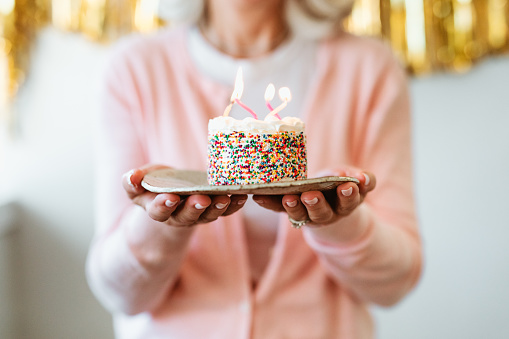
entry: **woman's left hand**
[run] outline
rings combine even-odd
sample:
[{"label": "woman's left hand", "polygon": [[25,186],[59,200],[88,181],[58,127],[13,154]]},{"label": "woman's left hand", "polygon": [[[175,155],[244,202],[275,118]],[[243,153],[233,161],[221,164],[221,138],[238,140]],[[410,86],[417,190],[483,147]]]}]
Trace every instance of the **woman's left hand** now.
[{"label": "woman's left hand", "polygon": [[359,184],[351,182],[347,182],[340,185],[334,190],[328,191],[323,193],[319,191],[310,191],[297,195],[272,196],[264,195],[257,195],[253,196],[253,200],[261,206],[271,210],[279,212],[286,211],[289,217],[294,222],[301,223],[311,227],[320,227],[332,224],[351,213],[361,204],[368,192],[372,191],[375,187],[376,183],[376,178],[372,173],[355,169],[344,169],[346,170],[327,171],[328,175],[353,177],[359,180]]}]

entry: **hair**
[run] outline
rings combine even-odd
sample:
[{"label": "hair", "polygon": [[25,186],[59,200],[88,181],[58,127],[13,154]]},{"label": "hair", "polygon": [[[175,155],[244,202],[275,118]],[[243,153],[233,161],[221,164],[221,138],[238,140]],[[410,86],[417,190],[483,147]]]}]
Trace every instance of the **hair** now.
[{"label": "hair", "polygon": [[[341,24],[344,18],[348,16],[352,9],[354,0],[286,0],[286,14],[287,22],[292,32],[298,36],[310,39],[320,39],[334,34],[341,30]],[[172,24],[196,23],[204,16],[205,0],[159,0],[159,14],[161,18],[168,21]]]}]

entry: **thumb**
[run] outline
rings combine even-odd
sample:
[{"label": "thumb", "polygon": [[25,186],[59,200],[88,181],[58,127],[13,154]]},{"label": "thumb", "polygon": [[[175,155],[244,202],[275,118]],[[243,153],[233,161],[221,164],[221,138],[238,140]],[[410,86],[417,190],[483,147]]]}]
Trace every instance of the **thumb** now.
[{"label": "thumb", "polygon": [[146,165],[136,169],[132,169],[124,174],[122,178],[122,185],[124,189],[128,195],[131,200],[136,196],[146,191],[141,185],[141,183],[145,175],[153,171],[160,169],[169,168],[168,166],[155,164],[156,165]]}]

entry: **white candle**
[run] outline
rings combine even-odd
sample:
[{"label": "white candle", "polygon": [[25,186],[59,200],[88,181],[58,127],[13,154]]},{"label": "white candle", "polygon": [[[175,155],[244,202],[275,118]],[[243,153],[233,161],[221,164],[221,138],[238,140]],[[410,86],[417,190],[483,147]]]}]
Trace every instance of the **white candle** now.
[{"label": "white candle", "polygon": [[268,116],[277,116],[280,111],[286,107],[289,101],[291,101],[291,93],[289,88],[287,87],[281,87],[279,91],[279,97],[284,102],[270,112]]},{"label": "white candle", "polygon": [[[266,105],[269,109],[271,113],[274,109],[270,103],[270,101],[274,98],[275,92],[275,87],[271,82],[267,87],[264,96],[266,104]],[[281,119],[281,118],[278,113],[274,114],[280,121]],[[267,115],[270,116],[270,115],[271,114]]]}]

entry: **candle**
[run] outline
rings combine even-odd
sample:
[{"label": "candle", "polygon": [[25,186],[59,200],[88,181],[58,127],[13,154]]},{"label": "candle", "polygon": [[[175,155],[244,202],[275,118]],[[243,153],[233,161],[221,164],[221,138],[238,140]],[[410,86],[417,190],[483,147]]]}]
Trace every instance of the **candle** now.
[{"label": "candle", "polygon": [[244,86],[243,78],[242,74],[242,70],[239,66],[237,73],[233,92],[230,101],[230,103],[226,108],[223,114],[224,117],[228,116],[231,110],[234,103],[236,103],[247,111],[252,115],[254,119],[258,119],[257,114],[246,105],[240,101],[243,92]]},{"label": "candle", "polygon": [[236,103],[247,111],[252,115],[255,120],[258,120],[258,117],[256,113],[243,103],[241,102],[239,98],[235,98],[235,103]]},{"label": "candle", "polygon": [[264,96],[266,103],[267,106],[271,112],[274,110],[270,103],[270,101],[274,98],[275,92],[275,86],[271,83],[267,86]]},{"label": "candle", "polygon": [[235,103],[235,99],[241,96],[243,91],[243,86],[244,86],[242,78],[242,72],[241,68],[239,68],[236,75],[236,78],[234,86],[234,90],[232,94],[230,99],[230,103],[226,108],[223,114],[224,117],[228,116],[231,110],[234,103]]},{"label": "candle", "polygon": [[291,93],[288,87],[281,87],[279,91],[279,96],[283,103],[271,111],[268,116],[278,116],[278,113],[287,106],[288,103],[291,99]]},{"label": "candle", "polygon": [[[270,101],[274,98],[275,92],[275,87],[271,82],[267,87],[264,96],[266,104],[266,105],[269,109],[271,113],[274,109],[270,103]],[[281,120],[281,118],[276,112],[275,116],[280,120]]]}]

